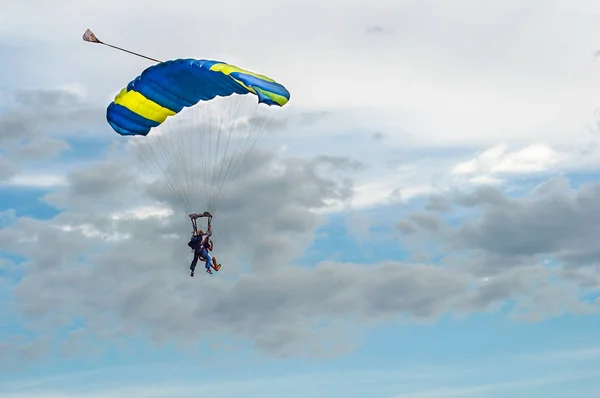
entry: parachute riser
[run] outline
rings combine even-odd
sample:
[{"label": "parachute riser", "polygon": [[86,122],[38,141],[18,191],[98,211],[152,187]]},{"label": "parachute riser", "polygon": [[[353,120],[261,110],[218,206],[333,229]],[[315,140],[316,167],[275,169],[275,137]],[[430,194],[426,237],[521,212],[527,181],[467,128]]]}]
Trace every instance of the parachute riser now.
[{"label": "parachute riser", "polygon": [[199,218],[207,217],[208,219],[207,224],[210,228],[212,219],[212,215],[210,212],[206,211],[205,212],[201,214],[195,213],[191,213],[188,215],[192,223],[194,232],[198,231],[197,225],[197,221],[195,221]]}]

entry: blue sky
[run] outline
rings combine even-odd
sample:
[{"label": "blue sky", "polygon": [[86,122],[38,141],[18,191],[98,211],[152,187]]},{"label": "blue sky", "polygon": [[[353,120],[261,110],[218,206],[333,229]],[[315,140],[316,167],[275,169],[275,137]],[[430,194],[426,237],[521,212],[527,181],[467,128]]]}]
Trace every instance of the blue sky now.
[{"label": "blue sky", "polygon": [[[593,53],[598,49],[597,3],[585,0],[575,10],[569,1],[493,1],[488,8],[468,0],[450,6],[443,2],[330,2],[326,8],[316,2],[231,3],[240,12],[225,18],[220,7],[182,0],[159,15],[132,2],[115,14],[116,0],[102,6],[38,3],[40,17],[32,16],[21,3],[12,2],[0,18],[0,52],[10,60],[0,67],[7,80],[0,89],[0,398],[187,397],[339,397],[440,398],[449,397],[597,397],[600,393],[600,277],[596,237],[600,229],[600,201],[597,104],[600,75]],[[80,40],[88,26],[106,41],[160,58],[191,57],[220,59],[271,75],[288,87],[293,97],[220,200],[221,206],[214,222],[215,254],[224,267],[218,274],[189,276],[189,221],[161,185],[153,185],[147,169],[139,171],[131,142],[116,135],[105,121],[105,108],[120,89],[149,65],[146,61]],[[266,14],[287,26],[273,35],[270,27],[255,23]],[[190,192],[200,207],[205,197],[198,179]],[[182,154],[189,166],[203,159]],[[36,54],[47,54],[42,68],[36,61]],[[135,28],[127,24],[135,13]]]}]

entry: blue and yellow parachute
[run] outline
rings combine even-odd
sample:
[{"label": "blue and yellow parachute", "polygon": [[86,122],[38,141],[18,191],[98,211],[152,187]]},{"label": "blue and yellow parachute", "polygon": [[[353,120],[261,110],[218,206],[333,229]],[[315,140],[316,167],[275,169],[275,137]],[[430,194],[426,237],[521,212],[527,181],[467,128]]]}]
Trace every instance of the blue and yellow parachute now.
[{"label": "blue and yellow parachute", "polygon": [[217,61],[198,59],[177,59],[158,64],[148,68],[139,76],[122,89],[107,109],[107,121],[116,132],[122,135],[146,135],[152,127],[157,127],[169,117],[177,114],[185,107],[191,107],[202,101],[209,101],[218,96],[226,97],[235,94],[255,94],[258,98],[258,102],[270,105],[283,106],[290,100],[290,93],[286,88],[269,77],[248,71],[232,65]]},{"label": "blue and yellow parachute", "polygon": [[[232,188],[230,184],[239,172],[247,171],[243,164],[258,137],[266,130],[273,118],[260,115],[256,111],[283,107],[290,100],[290,93],[284,86],[265,76],[222,62],[200,59],[176,59],[150,66],[118,93],[107,109],[106,116],[108,123],[118,134],[129,137],[138,147],[138,152],[146,164],[146,171],[156,173],[165,190],[186,214],[206,210],[214,214],[220,198]],[[243,105],[252,104],[246,113]],[[205,199],[204,203],[199,202],[201,197]]]}]

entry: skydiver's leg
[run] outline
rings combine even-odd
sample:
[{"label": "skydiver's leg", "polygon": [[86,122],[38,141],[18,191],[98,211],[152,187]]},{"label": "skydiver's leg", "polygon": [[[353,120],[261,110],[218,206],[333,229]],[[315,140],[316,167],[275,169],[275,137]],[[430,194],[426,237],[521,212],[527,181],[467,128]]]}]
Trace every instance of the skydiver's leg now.
[{"label": "skydiver's leg", "polygon": [[193,276],[200,254],[198,251],[195,251],[193,260],[190,266],[191,273],[190,276]]},{"label": "skydiver's leg", "polygon": [[207,274],[208,273],[212,273],[210,269],[210,265],[212,261],[212,259],[210,255],[206,249],[204,249],[203,253],[206,260],[205,265]]},{"label": "skydiver's leg", "polygon": [[214,270],[219,271],[221,267],[221,266],[219,263],[218,265],[216,259],[213,255],[212,257],[212,265],[213,269],[216,269]]}]

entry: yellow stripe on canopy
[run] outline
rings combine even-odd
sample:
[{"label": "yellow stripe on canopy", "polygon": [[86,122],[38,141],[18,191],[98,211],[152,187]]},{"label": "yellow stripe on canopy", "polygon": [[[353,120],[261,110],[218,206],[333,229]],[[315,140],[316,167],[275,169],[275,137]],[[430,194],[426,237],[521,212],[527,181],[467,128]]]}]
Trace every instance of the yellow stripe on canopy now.
[{"label": "yellow stripe on canopy", "polygon": [[120,105],[145,118],[160,123],[164,122],[168,116],[174,116],[176,112],[169,110],[148,99],[138,92],[132,90],[128,92],[126,88],[123,88],[119,94],[115,98],[114,103]]}]

